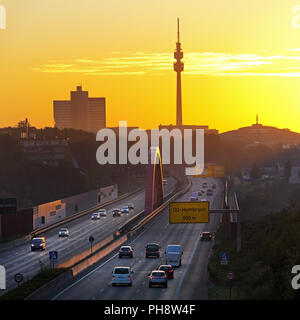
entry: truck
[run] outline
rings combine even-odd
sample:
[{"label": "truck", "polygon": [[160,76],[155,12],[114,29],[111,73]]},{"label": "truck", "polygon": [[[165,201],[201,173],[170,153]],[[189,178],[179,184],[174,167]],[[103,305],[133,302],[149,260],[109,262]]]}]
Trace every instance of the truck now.
[{"label": "truck", "polygon": [[177,267],[181,266],[182,262],[182,259],[183,251],[180,245],[172,244],[170,245],[168,245],[166,250],[165,253],[165,263],[166,265],[170,265],[173,267]]}]

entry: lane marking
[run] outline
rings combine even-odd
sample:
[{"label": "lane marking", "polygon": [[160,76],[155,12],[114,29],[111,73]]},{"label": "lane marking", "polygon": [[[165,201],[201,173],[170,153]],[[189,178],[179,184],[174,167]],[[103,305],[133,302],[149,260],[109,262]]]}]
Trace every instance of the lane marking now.
[{"label": "lane marking", "polygon": [[[184,279],[187,272],[189,268],[196,251],[196,250],[198,246],[200,241],[199,240],[197,236],[193,249],[192,254],[191,254],[185,269],[177,287],[175,293],[173,300],[178,300],[178,298],[183,282]],[[202,232],[204,228],[204,225],[201,231]]]},{"label": "lane marking", "polygon": [[[52,298],[51,300],[55,300],[64,293],[69,290],[77,284],[83,280],[88,277],[96,271],[101,268],[109,262],[115,258],[120,254],[118,253],[117,253],[110,258],[94,269],[92,270],[84,276],[73,283],[64,289]],[[128,244],[130,245],[137,241],[150,227],[151,229],[151,227],[155,221],[154,220],[148,228],[147,228],[139,235],[132,241]],[[109,286],[111,283],[112,282],[109,282]]]},{"label": "lane marking", "polygon": [[[118,256],[118,253],[117,253],[111,257],[100,265],[94,269],[92,270],[81,278],[76,281],[64,289],[52,298],[51,300],[55,300],[63,294],[69,290],[83,280],[91,275],[98,270]],[[145,233],[150,229],[157,220],[153,219],[155,220],[143,231],[134,239],[127,245],[130,245],[134,243]],[[193,256],[194,254],[194,250],[196,250],[196,246],[193,251]],[[108,285],[112,284],[111,283],[111,281],[110,281]],[[135,300],[135,298],[132,298],[132,300]],[[181,286],[182,284],[182,280],[180,285]],[[198,244],[197,240],[196,243],[197,244]],[[161,214],[160,219],[162,216]],[[191,260],[190,258],[189,262]]]}]

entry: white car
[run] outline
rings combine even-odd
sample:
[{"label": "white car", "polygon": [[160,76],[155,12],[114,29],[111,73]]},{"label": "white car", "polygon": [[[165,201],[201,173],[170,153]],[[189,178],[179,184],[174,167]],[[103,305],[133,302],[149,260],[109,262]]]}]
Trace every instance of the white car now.
[{"label": "white car", "polygon": [[205,202],[209,201],[205,198],[204,198],[199,201],[203,202]]},{"label": "white car", "polygon": [[163,185],[167,185],[167,180],[165,179],[163,179]]},{"label": "white car", "polygon": [[61,228],[59,231],[59,237],[68,237],[69,235],[69,230],[66,228]]},{"label": "white car", "polygon": [[112,272],[112,286],[119,285],[127,285],[132,286],[132,276],[133,272],[131,268],[129,267],[115,267]]},{"label": "white car", "polygon": [[99,213],[101,217],[106,217],[107,216],[106,209],[101,209],[100,208]]},{"label": "white car", "polygon": [[129,213],[129,209],[128,206],[125,206],[121,208],[121,213],[124,214],[125,213]]},{"label": "white car", "polygon": [[100,213],[98,212],[96,212],[92,214],[91,219],[94,220],[99,220],[100,218]]}]

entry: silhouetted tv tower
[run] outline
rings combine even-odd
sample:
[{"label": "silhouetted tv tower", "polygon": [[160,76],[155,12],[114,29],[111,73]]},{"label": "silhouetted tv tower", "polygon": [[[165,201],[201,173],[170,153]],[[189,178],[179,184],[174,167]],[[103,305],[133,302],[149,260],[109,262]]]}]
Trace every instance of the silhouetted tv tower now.
[{"label": "silhouetted tv tower", "polygon": [[176,61],[174,64],[174,71],[176,71],[177,75],[177,104],[176,113],[176,127],[181,126],[183,125],[182,120],[182,104],[181,83],[181,73],[184,69],[184,64],[181,60],[183,57],[183,53],[181,49],[180,37],[179,26],[179,18],[177,18],[177,38],[176,49],[174,53],[174,59],[175,57]]}]

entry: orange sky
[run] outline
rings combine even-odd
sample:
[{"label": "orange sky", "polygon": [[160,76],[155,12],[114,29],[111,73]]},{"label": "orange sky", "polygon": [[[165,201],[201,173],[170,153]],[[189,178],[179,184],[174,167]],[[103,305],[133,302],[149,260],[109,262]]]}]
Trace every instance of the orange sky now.
[{"label": "orange sky", "polygon": [[0,30],[0,106],[1,110],[0,127],[14,125],[27,116],[32,124],[38,127],[53,126],[53,100],[69,99],[69,92],[80,84],[93,96],[104,96],[107,100],[107,126],[117,126],[119,120],[127,120],[129,125],[137,125],[143,128],[157,127],[160,123],[165,124],[175,123],[176,76],[172,65],[176,39],[176,18],[180,16],[182,45],[184,56],[185,70],[182,74],[183,100],[183,123],[188,124],[202,124],[218,129],[222,132],[254,123],[257,112],[261,123],[300,132],[300,30],[297,17],[300,12],[300,0],[212,0],[208,1],[192,0],[112,0],[108,1],[90,0],[0,0],[0,5],[6,8],[6,30]]}]

